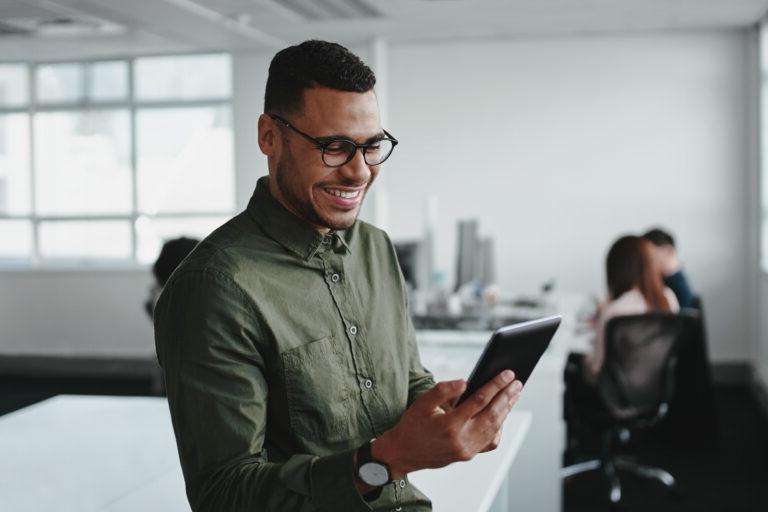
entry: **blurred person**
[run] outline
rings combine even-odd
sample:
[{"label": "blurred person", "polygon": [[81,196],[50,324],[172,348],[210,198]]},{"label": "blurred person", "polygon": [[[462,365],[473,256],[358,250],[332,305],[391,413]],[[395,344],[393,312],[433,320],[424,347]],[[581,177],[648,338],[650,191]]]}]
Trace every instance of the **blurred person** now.
[{"label": "blurred person", "polygon": [[644,234],[643,238],[651,242],[651,252],[656,265],[663,277],[664,282],[674,293],[679,303],[682,308],[694,307],[696,295],[693,291],[686,276],[683,271],[673,237],[667,232],[659,228],[654,228]]},{"label": "blurred person", "polygon": [[679,311],[679,305],[673,292],[664,285],[651,252],[651,243],[640,236],[623,236],[614,242],[607,255],[605,264],[608,298],[599,304],[591,322],[594,332],[592,352],[569,354],[564,374],[565,390],[563,404],[563,415],[567,428],[566,465],[575,462],[574,456],[582,449],[582,444],[594,430],[593,426],[585,422],[581,410],[606,411],[598,391],[597,382],[605,358],[605,328],[609,320],[617,316],[643,314],[652,311]]},{"label": "blurred person", "polygon": [[190,504],[195,511],[270,510],[339,511],[402,510],[421,512],[432,510],[430,500],[406,480],[410,472],[466,460],[498,446],[503,422],[519,397],[522,384],[506,370],[457,407],[450,406],[467,388],[463,380],[435,383],[432,374],[422,366],[407,306],[406,286],[387,233],[357,219],[362,202],[398,141],[382,127],[372,71],[355,55],[336,43],[308,41],[277,52],[269,67],[263,112],[258,119],[258,144],[267,159],[268,175],[259,179],[247,209],[207,236],[168,280],[154,313],[157,355],[163,369],[173,426]]},{"label": "blurred person", "polygon": [[199,240],[185,237],[178,238],[169,240],[164,243],[158,256],[152,268],[155,281],[150,287],[149,294],[144,303],[145,310],[151,319],[153,315],[156,303],[162,291],[173,272],[183,260],[194,248],[199,242]]},{"label": "blurred person", "polygon": [[608,299],[598,309],[595,322],[595,337],[592,352],[584,357],[583,371],[587,381],[594,384],[602,367],[605,353],[605,326],[612,317],[627,315],[642,314],[652,311],[665,311],[678,312],[680,307],[674,293],[662,282],[651,251],[651,242],[641,237],[629,235],[621,237],[611,246],[606,259],[606,276],[608,291]]}]

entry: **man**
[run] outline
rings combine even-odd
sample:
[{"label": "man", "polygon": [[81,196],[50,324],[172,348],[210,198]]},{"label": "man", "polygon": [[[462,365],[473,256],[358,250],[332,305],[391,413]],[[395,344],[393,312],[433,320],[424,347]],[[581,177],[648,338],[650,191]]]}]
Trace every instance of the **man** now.
[{"label": "man", "polygon": [[673,237],[667,232],[659,228],[653,228],[643,235],[643,238],[651,242],[652,253],[656,266],[661,271],[664,282],[674,293],[679,303],[681,308],[688,308],[696,306],[696,296],[692,290],[684,273],[678,255]]},{"label": "man", "polygon": [[165,242],[152,268],[155,281],[151,286],[149,291],[149,295],[145,301],[144,307],[151,320],[153,318],[155,305],[163,288],[174,271],[183,260],[194,248],[199,242],[199,240],[185,237],[179,237]]},{"label": "man", "polygon": [[456,408],[448,405],[465,391],[464,381],[435,382],[421,365],[406,305],[405,289],[392,245],[384,232],[356,219],[365,196],[397,141],[381,127],[372,71],[347,49],[332,43],[311,40],[277,53],[270,66],[265,97],[265,113],[258,118],[258,144],[268,160],[269,176],[260,179],[247,209],[204,239],[171,278],[158,303],[155,314],[157,355],[164,369],[170,409],[190,503],[195,511],[307,511],[430,510],[429,500],[406,481],[408,472],[444,466],[496,447],[504,419],[518,398],[521,385],[506,371]]}]

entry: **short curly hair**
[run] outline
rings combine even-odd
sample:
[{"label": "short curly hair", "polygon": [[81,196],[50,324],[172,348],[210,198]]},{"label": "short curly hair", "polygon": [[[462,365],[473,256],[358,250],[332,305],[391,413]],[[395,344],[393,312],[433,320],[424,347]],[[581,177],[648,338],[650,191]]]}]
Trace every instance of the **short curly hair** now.
[{"label": "short curly hair", "polygon": [[643,237],[644,238],[652,243],[656,246],[662,246],[669,245],[674,247],[675,243],[674,239],[671,234],[664,230],[660,228],[653,228],[644,234]]},{"label": "short curly hair", "polygon": [[317,40],[309,40],[300,44],[283,49],[274,56],[270,64],[264,99],[264,111],[268,113],[289,114],[301,109],[303,105],[303,91],[316,86],[322,86],[343,91],[356,92],[366,92],[372,89],[376,82],[375,74],[360,58],[339,44]]}]

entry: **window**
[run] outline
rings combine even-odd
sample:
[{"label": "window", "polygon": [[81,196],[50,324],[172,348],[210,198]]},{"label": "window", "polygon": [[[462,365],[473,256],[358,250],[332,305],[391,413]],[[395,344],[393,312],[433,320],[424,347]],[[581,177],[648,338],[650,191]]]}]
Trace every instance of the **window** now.
[{"label": "window", "polygon": [[760,119],[760,150],[761,155],[760,172],[760,197],[759,201],[760,215],[760,230],[759,237],[761,248],[760,256],[762,269],[768,273],[768,22],[763,22],[760,31],[760,67],[761,85],[760,102],[761,106]]},{"label": "window", "polygon": [[153,262],[164,240],[178,236],[203,237],[231,216],[235,206],[232,120],[231,115],[231,63],[228,54],[142,57],[138,59],[40,64],[0,64],[0,241],[0,263],[85,264],[108,262]]}]

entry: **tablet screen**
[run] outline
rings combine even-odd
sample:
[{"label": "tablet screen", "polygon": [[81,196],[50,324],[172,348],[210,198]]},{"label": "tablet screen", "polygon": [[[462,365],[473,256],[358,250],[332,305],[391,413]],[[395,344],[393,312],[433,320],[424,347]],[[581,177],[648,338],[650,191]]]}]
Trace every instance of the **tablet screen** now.
[{"label": "tablet screen", "polygon": [[466,391],[455,404],[458,405],[480,388],[504,370],[509,369],[515,373],[515,379],[525,384],[550,342],[561,322],[561,316],[557,315],[502,327],[493,333],[469,378]]}]

